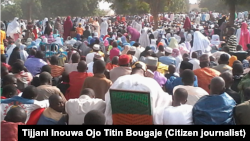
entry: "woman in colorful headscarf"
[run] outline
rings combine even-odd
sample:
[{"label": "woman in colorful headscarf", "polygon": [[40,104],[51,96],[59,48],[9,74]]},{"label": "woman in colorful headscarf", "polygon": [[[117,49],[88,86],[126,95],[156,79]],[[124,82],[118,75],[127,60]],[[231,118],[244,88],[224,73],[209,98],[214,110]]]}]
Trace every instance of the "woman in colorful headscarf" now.
[{"label": "woman in colorful headscarf", "polygon": [[191,26],[191,22],[189,18],[190,17],[186,17],[186,19],[183,27],[186,31],[191,29],[192,25]]},{"label": "woman in colorful headscarf", "polygon": [[64,23],[63,28],[64,26],[64,32],[63,37],[65,41],[69,35],[70,37],[71,30],[73,26],[73,24],[71,20],[71,18],[69,15]]},{"label": "woman in colorful headscarf", "polygon": [[62,37],[63,33],[63,26],[62,26],[60,17],[57,17],[54,27],[54,30],[57,30],[59,35]]},{"label": "woman in colorful headscarf", "polygon": [[176,60],[176,72],[179,73],[179,71],[181,63],[183,60],[182,56],[179,49],[178,48],[174,48],[176,49],[173,49],[172,54],[172,58],[173,56]]},{"label": "woman in colorful headscarf", "polygon": [[242,46],[244,51],[248,50],[247,45],[248,44],[250,44],[250,34],[249,32],[247,23],[243,22],[241,26],[241,29],[238,30],[236,35],[237,37],[238,44]]},{"label": "woman in colorful headscarf", "polygon": [[170,40],[169,47],[173,48],[172,49],[180,47],[179,46],[178,42],[175,37],[171,37]]}]

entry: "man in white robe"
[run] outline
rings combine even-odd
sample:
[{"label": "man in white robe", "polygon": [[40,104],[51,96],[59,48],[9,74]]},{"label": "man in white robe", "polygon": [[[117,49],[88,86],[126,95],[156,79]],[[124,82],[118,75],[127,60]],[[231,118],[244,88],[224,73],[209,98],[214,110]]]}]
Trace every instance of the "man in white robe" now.
[{"label": "man in white robe", "polygon": [[[144,76],[145,72],[140,73],[142,74],[136,74],[123,76],[118,78],[113,84],[110,89],[115,89],[135,91],[141,91],[150,92],[151,102],[152,111],[153,117],[153,123],[156,124],[161,123],[161,117],[158,117],[154,114],[157,107],[166,107],[171,105],[172,100],[170,95],[164,92],[158,83],[153,78],[145,77]],[[106,124],[108,125],[112,125],[113,123],[111,105],[110,97],[110,93],[109,91],[105,94],[106,108],[105,114],[106,118]]]},{"label": "man in white robe", "polygon": [[192,112],[193,106],[189,105],[186,104],[188,95],[188,93],[185,89],[179,88],[181,89],[177,89],[173,96],[173,101],[171,106],[165,107],[161,107],[156,109],[156,114],[158,117],[162,117],[159,120],[160,123],[157,124],[162,125],[192,125],[193,123],[192,116]]},{"label": "man in white robe", "polygon": [[105,35],[103,36],[108,35],[108,28],[109,26],[107,22],[107,19],[102,19],[102,22],[100,26],[101,30],[101,35]]},{"label": "man in white robe", "polygon": [[20,25],[18,21],[18,19],[16,16],[13,21],[10,23],[8,25],[6,35],[7,33],[7,37],[10,36],[13,40],[14,38],[14,34],[19,33],[20,33]]},{"label": "man in white robe", "polygon": [[65,109],[69,116],[69,119],[68,124],[71,125],[82,125],[84,122],[84,118],[86,114],[90,111],[95,110],[102,111],[100,112],[104,113],[106,106],[106,102],[101,99],[97,99],[96,100],[94,91],[91,89],[85,89],[81,92],[81,96],[77,99],[70,99],[66,102],[65,107]]},{"label": "man in white robe", "polygon": [[139,39],[139,42],[142,47],[146,47],[150,45],[150,42],[149,37],[145,29],[143,29],[141,35]]}]

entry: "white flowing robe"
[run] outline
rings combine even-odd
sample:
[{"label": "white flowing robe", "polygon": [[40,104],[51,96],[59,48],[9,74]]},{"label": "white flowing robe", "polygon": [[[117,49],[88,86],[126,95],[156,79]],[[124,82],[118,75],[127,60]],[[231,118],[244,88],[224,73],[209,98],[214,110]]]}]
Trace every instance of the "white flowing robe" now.
[{"label": "white flowing robe", "polygon": [[10,36],[13,40],[14,38],[14,34],[18,33],[19,32],[20,34],[20,25],[17,20],[19,19],[17,17],[15,18],[14,19],[11,23],[8,24],[7,30],[7,34],[6,32],[7,36]]},{"label": "white flowing robe", "polygon": [[106,20],[104,20],[101,24],[100,26],[101,30],[101,35],[105,35],[104,36],[108,34],[108,30],[107,32],[109,26]]},{"label": "white flowing robe", "polygon": [[45,33],[46,23],[48,20],[48,18],[45,18],[43,21],[43,26],[42,24],[43,32],[44,34],[44,31]]},{"label": "white flowing robe", "polygon": [[139,39],[139,42],[142,47],[146,47],[150,45],[150,42],[149,37],[145,29],[143,29],[141,35]]},{"label": "white flowing robe", "polygon": [[[156,113],[155,109],[159,107],[166,107],[171,106],[172,102],[172,97],[168,94],[164,92],[160,86],[155,80],[151,78],[145,77],[136,74],[134,75],[128,75],[119,77],[113,84],[110,89],[131,90],[137,91],[141,91],[150,92],[151,104],[152,113],[153,117],[153,122],[156,126],[156,124],[161,124],[163,119],[162,118],[164,117],[158,116],[160,117],[156,116],[155,111]],[[105,94],[106,108],[105,115],[106,119],[106,123],[107,125],[111,125],[113,124],[112,113],[110,97],[110,93],[109,91]]]}]

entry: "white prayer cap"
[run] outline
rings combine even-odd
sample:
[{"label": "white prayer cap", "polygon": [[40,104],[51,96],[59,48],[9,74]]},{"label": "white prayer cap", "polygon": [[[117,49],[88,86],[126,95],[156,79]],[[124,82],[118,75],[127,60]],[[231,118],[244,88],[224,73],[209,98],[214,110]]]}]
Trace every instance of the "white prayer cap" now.
[{"label": "white prayer cap", "polygon": [[149,66],[157,66],[158,64],[158,58],[153,57],[149,56],[150,57],[146,57],[145,60],[145,64]]},{"label": "white prayer cap", "polygon": [[167,53],[171,53],[172,55],[173,49],[169,47],[166,47],[165,50]]},{"label": "white prayer cap", "polygon": [[131,46],[129,51],[136,51],[136,47],[132,46]]},{"label": "white prayer cap", "polygon": [[96,44],[93,46],[93,50],[100,50],[100,45]]}]

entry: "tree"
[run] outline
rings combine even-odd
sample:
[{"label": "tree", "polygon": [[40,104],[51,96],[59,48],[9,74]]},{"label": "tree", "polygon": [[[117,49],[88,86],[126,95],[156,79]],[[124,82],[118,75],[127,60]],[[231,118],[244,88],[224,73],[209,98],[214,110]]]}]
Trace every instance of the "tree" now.
[{"label": "tree", "polygon": [[8,20],[13,20],[15,16],[16,17],[22,17],[23,15],[23,13],[20,5],[16,4],[15,5],[11,5],[3,6],[1,4],[1,19]]},{"label": "tree", "polygon": [[114,10],[116,14],[123,15],[127,15],[144,14],[149,13],[149,7],[148,3],[145,2],[140,0],[107,0],[105,1],[113,4],[109,7]]}]

